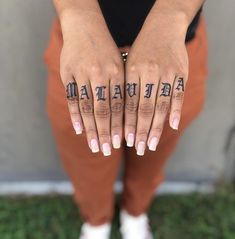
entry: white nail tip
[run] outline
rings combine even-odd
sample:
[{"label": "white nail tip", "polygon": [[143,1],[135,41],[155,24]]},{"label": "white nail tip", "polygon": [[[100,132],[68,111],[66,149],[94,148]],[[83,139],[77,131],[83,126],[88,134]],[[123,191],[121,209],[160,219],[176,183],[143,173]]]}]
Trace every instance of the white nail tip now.
[{"label": "white nail tip", "polygon": [[82,129],[80,123],[79,122],[75,122],[74,124],[73,122],[73,126],[75,131],[77,135],[82,133]]},{"label": "white nail tip", "polygon": [[114,135],[113,137],[112,144],[113,142],[113,146],[115,149],[119,149],[121,146],[121,141],[119,135]]},{"label": "white nail tip", "polygon": [[150,142],[149,146],[149,150],[152,151],[156,151],[156,150],[158,143],[158,139],[155,137],[153,137]]},{"label": "white nail tip", "polygon": [[92,139],[90,145],[91,145],[91,149],[93,153],[95,153],[99,152],[99,148],[98,143],[96,139]]},{"label": "white nail tip", "polygon": [[111,149],[109,144],[108,143],[104,143],[102,146],[104,156],[110,156],[111,154]]},{"label": "white nail tip", "polygon": [[127,140],[127,146],[129,147],[133,147],[134,145],[134,134],[130,133],[129,135],[128,133]]},{"label": "white nail tip", "polygon": [[137,150],[137,155],[142,156],[144,155],[145,149],[145,142],[142,141],[138,143]]}]

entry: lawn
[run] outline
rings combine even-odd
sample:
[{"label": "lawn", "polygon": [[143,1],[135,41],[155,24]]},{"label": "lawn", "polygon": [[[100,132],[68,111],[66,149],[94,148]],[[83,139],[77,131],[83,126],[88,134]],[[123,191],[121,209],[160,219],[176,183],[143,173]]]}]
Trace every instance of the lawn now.
[{"label": "lawn", "polygon": [[[151,224],[154,234],[154,239],[235,239],[235,191],[231,189],[223,189],[211,195],[201,195],[197,194],[187,195],[174,195],[162,196],[155,199],[149,213]],[[0,239],[78,239],[79,232],[82,222],[77,209],[71,197],[54,195],[46,197],[22,197],[0,198]],[[112,234],[112,239],[121,239],[118,229],[119,225],[118,219],[117,212],[113,223]],[[118,212],[118,206],[116,211]]]}]

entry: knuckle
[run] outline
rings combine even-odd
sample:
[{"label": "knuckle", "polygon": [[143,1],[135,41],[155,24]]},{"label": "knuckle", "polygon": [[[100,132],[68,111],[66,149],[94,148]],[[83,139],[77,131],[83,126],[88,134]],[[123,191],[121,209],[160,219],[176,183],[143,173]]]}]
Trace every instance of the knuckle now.
[{"label": "knuckle", "polygon": [[112,103],[111,108],[111,112],[115,114],[116,113],[121,113],[123,110],[123,102],[114,102],[116,103]]},{"label": "knuckle", "polygon": [[175,71],[170,70],[166,70],[164,73],[164,83],[168,83],[172,85],[172,84],[174,80],[175,76],[173,73]]},{"label": "knuckle", "polygon": [[98,135],[99,133],[99,138],[104,138],[102,139],[106,138],[109,138],[110,134],[108,130],[104,128],[100,128],[102,129],[99,129]]},{"label": "knuckle", "polygon": [[173,109],[172,112],[174,114],[181,115],[181,110],[179,109]]},{"label": "knuckle", "polygon": [[111,117],[110,116],[110,109],[107,105],[101,104],[94,108],[95,116],[98,118],[102,118],[100,119],[105,118]]},{"label": "knuckle", "polygon": [[137,71],[137,67],[136,63],[132,63],[128,65],[128,68],[127,68],[130,73],[135,73]]},{"label": "knuckle", "polygon": [[145,67],[148,72],[159,71],[159,67],[158,63],[152,60],[150,60],[150,61],[146,63]]},{"label": "knuckle", "polygon": [[90,68],[90,70],[91,74],[96,75],[101,75],[102,73],[102,68],[100,64],[98,63],[93,63]]},{"label": "knuckle", "polygon": [[115,132],[121,132],[122,130],[122,126],[121,125],[116,123],[117,124],[113,124],[112,127],[112,131]]},{"label": "knuckle", "polygon": [[174,92],[173,97],[172,95],[173,100],[180,101],[178,102],[183,102],[184,96],[184,92],[180,91],[182,92]]},{"label": "knuckle", "polygon": [[91,101],[85,100],[83,101],[81,101],[80,104],[80,108],[82,115],[86,116],[87,115],[92,115],[93,113],[93,105]]},{"label": "knuckle", "polygon": [[76,98],[70,98],[66,101],[68,101],[68,104],[70,108],[78,105],[78,99]]},{"label": "knuckle", "polygon": [[145,102],[139,105],[139,114],[144,116],[145,117],[151,117],[153,115],[154,107],[153,103],[149,102]]},{"label": "knuckle", "polygon": [[72,67],[70,63],[68,62],[64,62],[66,63],[62,63],[60,69],[60,71],[61,75],[65,75],[73,73],[72,72]]},{"label": "knuckle", "polygon": [[125,123],[125,131],[134,132],[136,132],[136,126],[133,122],[133,124],[129,123]]},{"label": "knuckle", "polygon": [[114,76],[119,76],[122,72],[122,68],[120,64],[116,63],[112,63],[110,67],[111,74]]},{"label": "knuckle", "polygon": [[138,103],[133,100],[128,100],[126,103],[125,108],[127,112],[127,113],[134,114],[137,112],[138,108]]},{"label": "knuckle", "polygon": [[86,128],[85,131],[86,129],[86,134],[89,136],[97,135],[97,133],[96,129],[90,126],[91,127],[86,127]]},{"label": "knuckle", "polygon": [[161,102],[157,102],[156,109],[158,112],[158,113],[165,114],[167,113],[170,107],[170,101],[159,101]]},{"label": "knuckle", "polygon": [[137,137],[140,138],[147,138],[148,133],[146,129],[140,129],[142,130],[139,129],[137,133]]},{"label": "knuckle", "polygon": [[152,126],[151,133],[151,134],[156,135],[160,135],[162,133],[163,129],[163,125],[162,124],[158,124],[160,125],[157,125],[153,127]]},{"label": "knuckle", "polygon": [[70,111],[70,114],[72,118],[76,118],[81,115],[79,113],[78,111]]}]

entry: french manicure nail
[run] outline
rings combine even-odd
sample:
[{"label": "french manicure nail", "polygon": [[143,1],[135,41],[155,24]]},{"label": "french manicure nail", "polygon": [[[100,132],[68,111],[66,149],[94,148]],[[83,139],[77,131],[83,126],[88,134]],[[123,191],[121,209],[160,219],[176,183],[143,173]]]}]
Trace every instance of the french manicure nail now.
[{"label": "french manicure nail", "polygon": [[91,149],[93,153],[95,153],[99,152],[99,148],[98,143],[96,139],[92,139],[90,145],[91,145]]},{"label": "french manicure nail", "polygon": [[176,130],[178,130],[179,122],[179,118],[174,118],[172,124],[172,128]]},{"label": "french manicure nail", "polygon": [[129,147],[133,147],[134,145],[134,134],[130,133],[129,133],[127,137],[127,146]]},{"label": "french manicure nail", "polygon": [[149,146],[149,150],[152,151],[156,151],[156,150],[158,143],[158,138],[157,137],[153,137],[150,142]]},{"label": "french manicure nail", "polygon": [[145,149],[145,142],[141,141],[138,143],[137,150],[137,155],[142,156],[144,155]]},{"label": "french manicure nail", "polygon": [[82,133],[82,131],[81,124],[78,122],[74,122],[73,125],[75,131],[77,135]]},{"label": "french manicure nail", "polygon": [[112,144],[113,142],[113,146],[115,149],[119,149],[121,146],[121,141],[119,135],[114,135],[113,137]]},{"label": "french manicure nail", "polygon": [[104,156],[108,156],[111,155],[111,149],[109,144],[108,143],[104,143],[102,146]]}]

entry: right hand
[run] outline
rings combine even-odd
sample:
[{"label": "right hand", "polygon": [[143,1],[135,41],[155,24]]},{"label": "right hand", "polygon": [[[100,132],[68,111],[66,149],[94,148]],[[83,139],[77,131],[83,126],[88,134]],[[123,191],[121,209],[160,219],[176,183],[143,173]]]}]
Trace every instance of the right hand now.
[{"label": "right hand", "polygon": [[61,54],[61,59],[60,70],[62,81],[66,90],[69,110],[73,126],[77,134],[81,134],[85,128],[89,147],[94,153],[98,152],[100,147],[105,156],[111,155],[111,136],[114,148],[120,148],[122,138],[124,94],[124,69],[122,57],[118,48],[112,38],[101,14],[93,12],[88,12],[76,14],[70,12],[64,15],[61,21],[64,42]]}]

